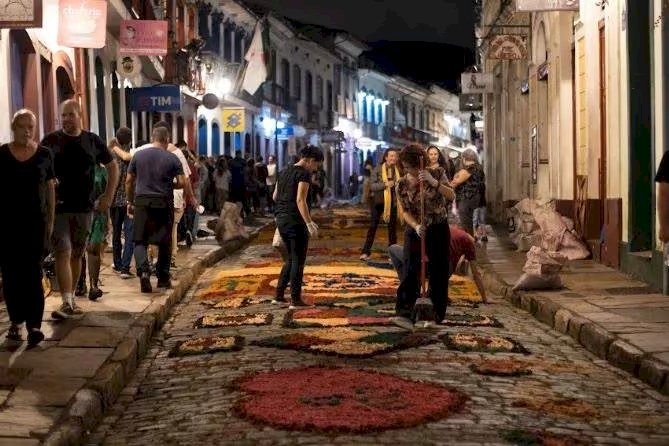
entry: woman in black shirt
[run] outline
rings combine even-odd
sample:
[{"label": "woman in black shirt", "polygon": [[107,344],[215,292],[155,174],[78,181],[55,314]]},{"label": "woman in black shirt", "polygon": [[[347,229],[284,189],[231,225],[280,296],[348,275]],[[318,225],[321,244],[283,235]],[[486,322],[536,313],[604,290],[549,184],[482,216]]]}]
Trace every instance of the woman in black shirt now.
[{"label": "woman in black shirt", "polygon": [[291,309],[307,306],[301,298],[302,281],[308,246],[309,236],[318,236],[318,227],[311,218],[308,207],[307,202],[312,173],[316,172],[323,160],[323,155],[320,149],[314,146],[307,146],[301,150],[299,161],[280,172],[274,194],[276,223],[288,254],[281,272],[277,286],[275,303],[286,303],[284,293],[290,281],[291,287]]},{"label": "woman in black shirt", "polygon": [[40,330],[44,308],[44,292],[42,286],[42,262],[45,252],[45,243],[51,236],[53,230],[55,207],[55,177],[53,159],[49,149],[37,145],[33,139],[36,123],[36,118],[33,112],[23,108],[15,114],[12,120],[13,141],[0,147],[0,206],[9,213],[20,218],[0,218],[0,266],[3,276],[3,291],[11,323],[7,338],[14,341],[22,341],[20,326],[25,322],[28,333],[28,346],[35,346],[45,338]]}]

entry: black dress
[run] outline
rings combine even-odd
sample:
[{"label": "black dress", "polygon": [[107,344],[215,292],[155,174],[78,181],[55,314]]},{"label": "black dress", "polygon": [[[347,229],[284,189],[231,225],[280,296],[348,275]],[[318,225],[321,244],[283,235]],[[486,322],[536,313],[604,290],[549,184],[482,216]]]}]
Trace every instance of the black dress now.
[{"label": "black dress", "polygon": [[4,217],[0,219],[0,266],[3,276],[3,292],[11,321],[15,324],[26,322],[27,328],[40,328],[44,306],[44,295],[42,285],[42,261],[45,255],[47,212],[47,198],[48,182],[55,178],[53,158],[48,148],[40,146],[32,157],[24,161],[18,160],[10,153],[9,145],[5,144],[0,147],[0,207],[3,211]]}]

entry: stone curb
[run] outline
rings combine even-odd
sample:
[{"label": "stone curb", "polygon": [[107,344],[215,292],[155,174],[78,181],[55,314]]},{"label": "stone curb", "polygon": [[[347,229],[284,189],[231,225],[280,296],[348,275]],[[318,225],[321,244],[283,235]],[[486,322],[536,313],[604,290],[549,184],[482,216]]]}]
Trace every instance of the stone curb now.
[{"label": "stone curb", "polygon": [[87,383],[84,388],[77,392],[66,409],[64,414],[51,429],[42,444],[46,446],[62,446],[79,445],[83,436],[97,424],[106,409],[110,408],[131,378],[139,363],[147,353],[152,337],[166,321],[172,309],[185,295],[188,290],[205,269],[214,265],[224,258],[243,248],[255,239],[264,226],[254,230],[246,240],[233,240],[222,246],[213,249],[202,256],[187,263],[177,273],[178,284],[169,292],[155,298],[151,304],[139,315],[107,361]]},{"label": "stone curb", "polygon": [[669,365],[652,357],[588,319],[582,317],[563,307],[558,303],[544,299],[530,292],[514,291],[497,273],[482,265],[483,282],[487,290],[494,294],[502,296],[516,307],[523,309],[540,321],[561,333],[568,335],[578,342],[589,351],[600,358],[640,379],[663,394],[669,395]]}]

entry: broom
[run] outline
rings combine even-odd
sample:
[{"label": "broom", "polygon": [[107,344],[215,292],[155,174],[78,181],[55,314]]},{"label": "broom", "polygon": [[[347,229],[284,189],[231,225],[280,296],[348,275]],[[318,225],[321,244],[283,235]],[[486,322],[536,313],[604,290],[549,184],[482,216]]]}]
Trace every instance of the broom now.
[{"label": "broom", "polygon": [[[413,319],[417,328],[426,328],[435,321],[435,315],[433,305],[431,301],[427,296],[426,277],[426,271],[427,261],[425,235],[420,237],[421,249],[421,274],[420,278],[421,284],[421,294],[414,306],[413,315]],[[421,224],[425,222],[424,184],[422,180],[419,182],[420,214]],[[424,161],[421,157],[420,164],[420,170],[424,170]]]}]

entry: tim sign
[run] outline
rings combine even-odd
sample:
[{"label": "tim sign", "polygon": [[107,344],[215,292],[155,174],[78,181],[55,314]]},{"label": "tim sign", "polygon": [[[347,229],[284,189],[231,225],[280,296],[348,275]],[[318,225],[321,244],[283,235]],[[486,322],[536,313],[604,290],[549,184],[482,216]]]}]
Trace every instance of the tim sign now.
[{"label": "tim sign", "polygon": [[155,111],[159,112],[176,111],[180,111],[181,99],[180,88],[176,85],[165,85],[163,86],[126,89],[131,111]]},{"label": "tim sign", "polygon": [[107,1],[103,0],[60,0],[59,6],[58,29],[58,44],[63,46],[75,48],[100,48],[105,47],[107,10]]},{"label": "tim sign", "polygon": [[516,10],[520,12],[556,11],[579,11],[580,4],[580,0],[516,0]]}]

